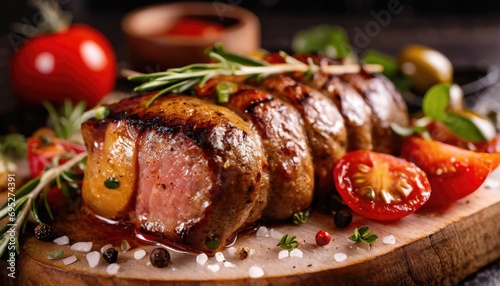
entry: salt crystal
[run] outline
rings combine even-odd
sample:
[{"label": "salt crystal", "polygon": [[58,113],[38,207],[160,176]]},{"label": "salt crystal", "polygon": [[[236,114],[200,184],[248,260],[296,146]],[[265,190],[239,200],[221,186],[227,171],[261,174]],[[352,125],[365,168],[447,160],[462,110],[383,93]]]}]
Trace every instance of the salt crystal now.
[{"label": "salt crystal", "polygon": [[226,261],[223,263],[224,267],[229,268],[235,268],[236,266],[236,265],[228,261]]},{"label": "salt crystal", "polygon": [[219,262],[224,262],[225,260],[225,258],[222,252],[216,252],[215,255],[216,260]]},{"label": "salt crystal", "polygon": [[108,265],[106,269],[106,271],[108,274],[113,275],[117,274],[120,268],[120,265],[116,264],[118,263],[113,263],[109,265]]},{"label": "salt crystal", "polygon": [[96,267],[99,263],[101,255],[98,251],[93,251],[86,254],[86,258],[88,262],[90,268],[92,268]]},{"label": "salt crystal", "polygon": [[218,272],[220,268],[221,267],[217,264],[210,264],[212,265],[207,265],[207,268],[213,272]]},{"label": "salt crystal", "polygon": [[343,253],[335,253],[334,256],[334,260],[337,262],[342,262],[346,260],[347,259],[347,255]]},{"label": "salt crystal", "polygon": [[252,278],[258,278],[263,276],[264,274],[264,273],[263,269],[257,266],[251,266],[249,269],[249,276]]},{"label": "salt crystal", "polygon": [[204,253],[202,253],[198,255],[197,254],[196,261],[199,265],[203,265],[207,262],[208,258],[208,256]]},{"label": "salt crystal", "polygon": [[303,256],[303,252],[299,249],[296,248],[296,249],[291,250],[290,253],[290,257],[295,257],[302,258]]},{"label": "salt crystal", "polygon": [[134,252],[134,258],[137,260],[139,260],[145,257],[146,253],[146,251],[142,249],[140,249]]},{"label": "salt crystal", "polygon": [[101,248],[101,253],[103,253],[108,249],[113,247],[113,246],[112,244],[108,244],[104,246]]},{"label": "salt crystal", "polygon": [[385,244],[392,245],[396,244],[396,240],[394,236],[395,235],[389,235],[384,237],[383,238],[383,243]]},{"label": "salt crystal", "polygon": [[70,247],[71,250],[83,252],[89,252],[92,248],[93,243],[91,242],[78,242],[74,244]]},{"label": "salt crystal", "polygon": [[228,254],[234,256],[236,252],[236,248],[235,247],[231,247],[227,249]]},{"label": "salt crystal", "polygon": [[280,260],[284,258],[289,257],[289,251],[287,250],[281,250],[278,254],[278,259],[280,259]]},{"label": "salt crystal", "polygon": [[62,260],[62,261],[64,265],[68,265],[73,263],[77,261],[77,259],[75,255],[73,255],[68,257],[67,257],[63,259]]},{"label": "salt crystal", "polygon": [[69,238],[66,236],[63,236],[59,237],[53,240],[53,242],[57,244],[58,245],[64,245],[69,244]]},{"label": "salt crystal", "polygon": [[267,228],[264,226],[260,226],[262,227],[259,227],[256,233],[256,236],[259,237],[269,237],[269,233]]},{"label": "salt crystal", "polygon": [[279,239],[278,240],[282,238],[283,237],[283,233],[280,232],[274,229],[270,229],[270,237],[275,239]]}]

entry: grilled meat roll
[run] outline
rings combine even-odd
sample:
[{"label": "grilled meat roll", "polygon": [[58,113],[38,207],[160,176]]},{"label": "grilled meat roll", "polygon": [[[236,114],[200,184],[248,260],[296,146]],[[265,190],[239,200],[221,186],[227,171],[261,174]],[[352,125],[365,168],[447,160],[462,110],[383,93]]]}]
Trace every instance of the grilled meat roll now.
[{"label": "grilled meat roll", "polygon": [[[262,214],[264,218],[281,220],[291,217],[294,213],[304,210],[311,204],[314,192],[313,169],[312,159],[307,142],[307,137],[301,115],[290,105],[262,90],[243,85],[239,85],[225,106],[231,109],[244,119],[260,136],[267,160],[270,189],[267,203]],[[203,88],[197,90],[197,94],[204,97],[208,95],[215,96],[215,85],[222,83],[227,79],[215,79],[207,82]],[[255,212],[260,208],[258,203],[256,207]],[[250,220],[255,216],[251,215]]]},{"label": "grilled meat roll", "polygon": [[[242,119],[224,107],[220,107],[192,97],[178,96],[160,98],[148,108],[144,107],[153,94],[127,99],[110,106],[111,112],[108,118],[101,120],[92,119],[82,125],[84,140],[89,154],[83,187],[83,198],[85,205],[97,214],[110,218],[119,218],[133,212],[131,219],[145,231],[161,235],[173,241],[189,245],[202,250],[207,250],[206,242],[217,238],[223,247],[227,239],[235,233],[247,219],[259,193],[264,156],[256,135]],[[108,189],[104,184],[110,177],[119,181],[117,189]]]}]

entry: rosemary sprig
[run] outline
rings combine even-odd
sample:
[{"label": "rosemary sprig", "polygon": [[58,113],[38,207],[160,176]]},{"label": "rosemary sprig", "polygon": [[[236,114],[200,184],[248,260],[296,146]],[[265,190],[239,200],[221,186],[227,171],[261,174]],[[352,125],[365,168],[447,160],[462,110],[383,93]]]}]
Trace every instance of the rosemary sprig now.
[{"label": "rosemary sprig", "polygon": [[215,47],[206,51],[207,55],[216,63],[198,64],[194,64],[179,68],[168,69],[167,71],[155,73],[133,75],[128,77],[129,80],[141,83],[134,91],[141,92],[159,91],[146,105],[147,108],[159,97],[167,93],[183,93],[191,89],[197,85],[201,87],[212,78],[220,76],[263,77],[275,74],[293,72],[313,72],[320,71],[329,74],[334,74],[353,73],[358,72],[362,69],[372,72],[381,72],[381,66],[377,65],[365,65],[361,66],[357,64],[351,65],[316,65],[310,61],[306,64],[297,60],[290,56],[283,54],[286,60],[286,64],[270,64],[266,61],[253,59],[242,55],[226,52],[221,45],[216,45]]},{"label": "rosemary sprig", "polygon": [[[40,201],[40,195],[42,192],[46,194],[46,189],[51,185],[53,181],[60,177],[65,172],[71,169],[85,159],[87,153],[83,152],[74,156],[74,157],[62,165],[51,168],[46,171],[40,176],[33,179],[16,192],[14,201],[8,201],[4,203],[0,209],[0,220],[10,216],[5,225],[0,229],[0,256],[2,256],[6,250],[11,237],[14,236],[15,248],[17,253],[19,253],[19,238],[23,233],[30,214],[31,214],[34,220],[41,223],[38,213],[38,205]],[[49,207],[45,197],[43,199],[45,207]]]},{"label": "rosemary sprig", "polygon": [[[19,237],[24,234],[25,227],[30,216],[38,223],[42,223],[39,213],[39,207],[43,206],[49,215],[50,219],[54,219],[47,197],[50,188],[55,185],[69,198],[72,192],[80,188],[79,183],[83,178],[83,171],[85,167],[87,152],[78,154],[64,154],[54,158],[46,171],[41,175],[33,179],[20,188],[13,196],[9,196],[4,204],[0,208],[0,220],[7,218],[4,225],[0,226],[0,257],[4,254],[6,250],[13,251],[10,244],[11,240],[15,242],[15,251],[19,254]],[[69,104],[63,106],[60,116],[53,108],[49,112],[54,124],[54,128],[65,130],[58,134],[70,134],[70,129],[75,126],[76,122],[83,122],[91,118],[104,119],[109,113],[109,108],[104,106],[100,106],[83,113],[84,108],[84,104],[78,104],[74,107]],[[61,123],[61,119],[68,119]],[[63,163],[63,159],[68,161]]]}]

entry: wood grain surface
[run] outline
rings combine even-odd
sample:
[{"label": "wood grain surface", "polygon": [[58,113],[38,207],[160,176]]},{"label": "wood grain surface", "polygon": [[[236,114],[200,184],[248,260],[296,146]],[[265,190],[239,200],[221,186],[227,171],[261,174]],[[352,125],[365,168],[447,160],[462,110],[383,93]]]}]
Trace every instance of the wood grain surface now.
[{"label": "wood grain surface", "polygon": [[[118,262],[121,268],[115,276],[106,273],[107,262],[102,259],[97,267],[90,269],[84,253],[72,251],[69,245],[59,246],[51,242],[45,243],[30,237],[23,241],[15,279],[7,278],[5,265],[1,264],[2,278],[0,285],[295,285],[452,285],[500,257],[500,231],[498,220],[500,216],[500,177],[497,171],[480,190],[456,203],[442,214],[414,214],[395,222],[381,223],[355,216],[349,229],[341,230],[334,228],[331,216],[313,212],[306,225],[273,225],[268,228],[270,237],[263,237],[252,234],[239,238],[234,247],[245,246],[255,250],[255,254],[244,260],[237,259],[227,250],[223,252],[226,260],[234,264],[235,268],[227,268],[211,256],[205,265],[196,264],[195,254],[178,253],[171,251],[173,261],[167,268],[158,269],[149,264],[149,254],[155,245],[139,245],[124,253],[120,252]],[[99,251],[106,241],[103,237],[109,237],[110,243],[120,238],[98,232],[100,228],[88,221],[83,224],[71,221],[75,229],[67,229],[71,244],[80,241],[94,241],[93,250]],[[303,256],[278,259],[280,248],[275,245],[283,234],[297,235]],[[346,238],[353,233],[354,226],[367,225],[380,237],[370,250],[366,245],[355,244]],[[47,251],[64,250],[65,256],[76,255],[78,261],[65,267],[61,260],[47,260]],[[332,234],[332,242],[326,247],[316,247],[314,237],[318,229],[325,229]],[[249,268],[254,265],[263,268],[265,275],[259,278],[249,278]],[[140,260],[134,259],[133,254],[138,247],[145,249],[148,255]],[[397,244],[391,245],[383,243],[383,237],[394,234]],[[338,262],[334,259],[334,253],[343,253],[347,255],[346,261]],[[210,271],[206,265],[220,265],[220,270],[215,272]],[[117,242],[113,245],[119,249]]]}]

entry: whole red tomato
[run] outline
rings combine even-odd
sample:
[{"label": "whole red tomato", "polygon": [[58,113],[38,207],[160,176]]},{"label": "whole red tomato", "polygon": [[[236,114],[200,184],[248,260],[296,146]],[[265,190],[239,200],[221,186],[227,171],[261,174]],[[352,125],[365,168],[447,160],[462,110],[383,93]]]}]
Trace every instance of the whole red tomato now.
[{"label": "whole red tomato", "polygon": [[38,104],[45,100],[55,103],[62,103],[64,99],[68,98],[75,102],[83,100],[87,101],[88,106],[94,106],[107,94],[114,88],[116,77],[116,61],[113,49],[105,37],[93,28],[83,25],[73,25],[68,28],[54,33],[36,36],[23,45],[15,55],[11,63],[10,75],[14,92],[23,102],[30,104]]},{"label": "whole red tomato", "polygon": [[414,212],[428,200],[431,194],[430,185],[425,173],[414,164],[405,160],[390,155],[364,150],[359,150],[348,153],[338,160],[334,169],[334,176],[336,188],[342,198],[353,211],[365,217],[383,221],[399,219]]}]

